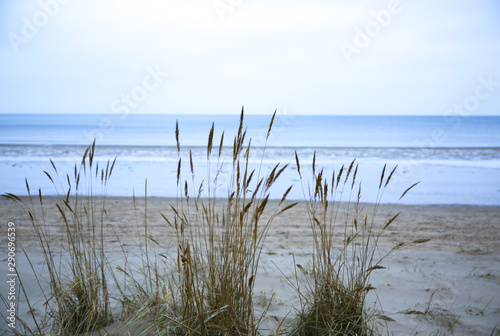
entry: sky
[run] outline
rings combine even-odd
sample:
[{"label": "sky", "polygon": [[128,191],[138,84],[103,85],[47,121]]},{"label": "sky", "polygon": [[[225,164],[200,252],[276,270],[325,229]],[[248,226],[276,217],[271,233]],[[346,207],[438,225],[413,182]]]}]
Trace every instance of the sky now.
[{"label": "sky", "polygon": [[238,114],[243,104],[248,114],[270,114],[276,109],[291,114],[374,115],[442,115],[453,113],[464,115],[500,115],[500,5],[497,0],[445,0],[441,1],[421,0],[358,1],[353,0],[113,0],[13,0],[0,2],[0,113],[103,113]]}]

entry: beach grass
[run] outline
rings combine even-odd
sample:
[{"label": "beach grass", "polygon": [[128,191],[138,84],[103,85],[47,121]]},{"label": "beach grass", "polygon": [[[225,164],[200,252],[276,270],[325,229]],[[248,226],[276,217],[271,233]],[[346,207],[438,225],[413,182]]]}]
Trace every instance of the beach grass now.
[{"label": "beach grass", "polygon": [[[174,271],[168,280],[168,306],[164,306],[161,314],[148,321],[147,332],[161,335],[256,335],[266,312],[256,317],[254,313],[253,291],[262,249],[269,227],[275,217],[292,208],[295,204],[284,205],[289,189],[282,197],[276,208],[270,210],[271,214],[265,220],[261,219],[269,203],[270,189],[286,168],[278,164],[268,173],[262,176],[260,171],[249,168],[249,159],[251,148],[251,139],[247,140],[244,125],[244,116],[242,111],[238,131],[233,141],[233,153],[231,161],[229,189],[222,192],[227,194],[227,198],[216,197],[218,194],[220,173],[224,168],[221,155],[224,142],[224,132],[214,147],[214,124],[209,131],[206,150],[207,163],[207,173],[200,184],[196,184],[195,169],[191,154],[189,158],[188,173],[192,180],[182,180],[182,164],[179,127],[176,125],[176,138],[179,157],[177,175],[178,196],[176,204],[169,205],[174,216],[163,215],[164,220],[175,233],[177,252],[174,265]],[[160,305],[149,305],[138,311],[136,316],[150,316],[148,311],[157,309]],[[274,119],[274,114],[269,126],[266,140],[269,137]],[[214,176],[210,176],[212,170],[216,172]]]},{"label": "beach grass", "polygon": [[[376,321],[393,321],[391,317],[369,313],[365,307],[366,295],[375,288],[370,285],[370,277],[372,272],[386,268],[381,264],[389,255],[407,243],[400,243],[388,251],[380,251],[378,243],[383,233],[398,218],[399,213],[388,216],[384,221],[376,220],[379,203],[397,167],[388,172],[385,165],[380,175],[379,189],[376,202],[367,210],[360,203],[362,193],[361,182],[356,180],[359,166],[354,159],[350,164],[328,174],[325,169],[316,167],[316,153],[313,157],[311,169],[312,181],[306,182],[301,170],[299,158],[296,153],[296,164],[304,195],[312,236],[312,266],[306,277],[299,276],[303,273],[303,266],[297,263],[296,280],[290,282],[298,294],[301,306],[297,313],[297,317],[289,335],[377,335]],[[401,200],[416,183],[402,193]],[[411,243],[425,243],[425,239]],[[343,203],[348,205],[343,208],[339,207]]]},{"label": "beach grass", "polygon": [[[73,175],[60,176],[56,165],[51,161],[53,172],[44,172],[57,189],[65,191],[58,198],[55,209],[47,209],[44,205],[44,201],[41,190],[34,197],[26,180],[26,187],[29,197],[29,203],[12,194],[3,195],[19,204],[24,210],[32,225],[33,231],[43,255],[47,269],[49,289],[45,292],[45,286],[39,281],[46,310],[45,318],[41,321],[35,321],[35,330],[26,330],[33,334],[41,334],[47,325],[51,333],[59,335],[74,335],[87,333],[110,324],[113,320],[110,304],[109,279],[110,273],[109,264],[105,252],[105,238],[103,234],[106,204],[105,194],[108,181],[112,173],[116,161],[108,161],[106,165],[100,168],[98,162],[94,161],[95,142],[85,150],[80,166],[75,165]],[[63,232],[55,232],[45,221],[45,211],[57,211],[63,224]]]},{"label": "beach grass", "polygon": [[[29,203],[12,194],[3,195],[21,206],[30,220],[48,270],[48,288],[36,274],[46,309],[43,319],[31,315],[33,322],[22,321],[23,331],[14,331],[20,335],[86,335],[119,320],[119,334],[148,335],[262,335],[268,307],[256,314],[254,287],[265,242],[273,220],[298,204],[286,201],[292,185],[271,205],[271,190],[289,166],[278,164],[264,172],[262,162],[254,169],[249,161],[253,142],[247,137],[242,110],[237,134],[232,142],[232,156],[228,163],[223,155],[224,135],[214,140],[215,124],[209,129],[206,150],[206,171],[200,175],[190,153],[187,159],[182,156],[179,125],[175,130],[178,161],[176,180],[177,199],[168,205],[169,213],[162,214],[166,230],[171,230],[175,249],[169,256],[157,252],[161,242],[156,241],[148,225],[148,202],[146,182],[142,217],[137,215],[139,264],[130,263],[124,246],[120,243],[123,257],[118,264],[109,260],[106,250],[108,237],[103,233],[107,222],[106,188],[113,171],[116,159],[100,167],[95,158],[95,142],[87,148],[79,165],[75,165],[73,174],[60,176],[56,165],[51,160],[53,172],[44,172],[59,192],[56,208],[46,209],[41,189],[34,197],[26,181]],[[311,232],[312,268],[306,277],[301,265],[296,264],[296,278],[287,280],[300,299],[293,323],[286,325],[281,324],[271,333],[285,335],[379,335],[375,322],[390,321],[390,317],[369,312],[365,306],[366,294],[371,291],[370,278],[372,272],[383,269],[382,263],[386,257],[407,243],[402,243],[380,255],[378,244],[381,235],[398,217],[398,212],[381,222],[376,219],[378,204],[396,169],[381,172],[378,198],[371,210],[361,207],[361,184],[357,179],[358,165],[355,160],[327,178],[325,169],[316,167],[315,154],[311,169],[312,181],[306,182],[297,154],[296,165],[304,194]],[[45,221],[46,211],[57,211],[64,225],[64,232],[55,232]],[[269,123],[264,149],[272,129],[276,112]],[[227,185],[222,186],[221,176],[223,172],[230,176]],[[342,202],[348,204],[346,214],[340,214]],[[25,297],[29,305],[36,298]],[[414,185],[401,193],[403,197]],[[134,207],[139,207],[134,196]]]}]

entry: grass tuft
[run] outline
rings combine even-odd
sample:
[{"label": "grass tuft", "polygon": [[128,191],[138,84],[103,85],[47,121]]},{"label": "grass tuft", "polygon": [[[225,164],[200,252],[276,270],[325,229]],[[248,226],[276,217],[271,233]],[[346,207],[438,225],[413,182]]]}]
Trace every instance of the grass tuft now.
[{"label": "grass tuft", "polygon": [[[172,206],[173,218],[164,217],[175,232],[178,249],[175,267],[177,272],[171,277],[172,309],[168,318],[161,323],[173,334],[182,335],[256,335],[263,316],[254,316],[253,299],[253,291],[262,249],[269,227],[276,216],[293,207],[295,205],[284,205],[285,194],[277,208],[270,210],[271,215],[264,221],[263,216],[269,204],[270,190],[286,167],[278,164],[267,176],[254,178],[256,171],[250,168],[249,159],[251,140],[246,141],[246,131],[243,127],[244,123],[244,115],[242,110],[238,131],[233,142],[232,161],[227,198],[221,199],[215,197],[219,186],[220,172],[224,170],[224,166],[220,159],[224,133],[222,135],[219,147],[215,177],[211,178],[211,168],[214,126],[210,129],[207,146],[207,175],[204,180],[207,185],[207,195],[201,195],[202,186],[193,186],[192,190],[199,190],[191,199],[187,191],[188,181],[178,180],[177,186],[181,191],[183,184],[185,192],[179,192],[178,206]],[[268,134],[271,130],[273,118],[270,123]]]},{"label": "grass tuft", "polygon": [[[61,176],[55,164],[51,161],[54,176],[48,172],[44,172],[56,188],[63,191],[58,198],[54,209],[47,209],[43,202],[42,191],[39,189],[38,198],[32,196],[27,180],[26,186],[30,201],[26,202],[20,198],[11,194],[3,195],[17,203],[23,208],[31,222],[34,234],[41,248],[49,277],[49,291],[43,293],[47,311],[44,321],[39,323],[35,320],[38,334],[46,327],[53,335],[76,335],[89,332],[108,325],[113,321],[110,305],[110,295],[108,287],[108,278],[110,274],[109,263],[106,257],[103,230],[105,223],[105,212],[106,203],[105,192],[115,161],[107,164],[106,169],[99,170],[98,162],[94,161],[95,142],[85,150],[80,167],[76,167],[72,185],[70,175]],[[44,219],[46,211],[58,211],[63,225],[63,232],[54,232]],[[45,287],[39,281],[40,288]]]},{"label": "grass tuft", "polygon": [[[406,244],[399,244],[385,254],[380,253],[378,242],[385,229],[397,219],[399,213],[381,222],[375,220],[378,207],[378,203],[370,210],[364,210],[360,204],[361,194],[361,183],[356,181],[358,166],[353,159],[346,171],[342,165],[337,175],[333,172],[331,182],[324,177],[325,171],[316,167],[316,155],[314,155],[311,169],[312,173],[312,181],[306,183],[300,170],[300,162],[296,153],[296,161],[300,180],[304,191],[313,241],[312,266],[306,277],[299,274],[304,273],[302,265],[296,265],[299,270],[294,286],[300,298],[300,308],[297,313],[297,317],[290,330],[289,335],[307,336],[312,335],[372,335],[377,334],[375,323],[377,319],[389,321],[393,318],[366,312],[365,306],[366,294],[375,289],[370,283],[370,277],[373,271],[384,269],[381,263],[390,254]],[[387,177],[385,165],[380,176],[378,201],[396,169],[395,167]],[[346,207],[340,208],[341,203],[347,203]],[[305,193],[307,184],[308,195]],[[403,195],[411,189],[411,186]]]}]

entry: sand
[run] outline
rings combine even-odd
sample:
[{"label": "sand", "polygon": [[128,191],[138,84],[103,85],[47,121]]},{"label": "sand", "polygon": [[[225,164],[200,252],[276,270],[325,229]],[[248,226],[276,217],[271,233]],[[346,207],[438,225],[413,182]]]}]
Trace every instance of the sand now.
[{"label": "sand", "polygon": [[[367,297],[367,306],[392,318],[396,322],[383,322],[379,331],[389,335],[433,335],[437,333],[459,335],[489,335],[500,326],[500,207],[441,205],[381,205],[378,213],[380,219],[397,212],[402,212],[397,221],[390,226],[380,243],[381,250],[387,250],[399,242],[431,238],[429,243],[407,246],[397,251],[382,264],[388,268],[373,273],[371,283],[376,289]],[[285,321],[290,321],[294,310],[300,306],[295,293],[285,280],[294,274],[294,261],[307,266],[311,255],[311,234],[304,202],[275,220],[272,225],[265,243],[259,276],[256,282],[255,292],[258,311],[275,294],[269,310],[270,321],[283,319],[292,310]],[[120,242],[131,259],[138,250],[138,232],[143,226],[138,226],[144,215],[143,199],[137,199],[137,212],[130,198],[109,198],[107,227],[105,233],[108,240],[106,248],[118,264],[123,253],[120,248]],[[1,198],[0,205],[2,234],[0,241],[1,280],[0,291],[5,297],[8,290],[5,279],[7,272],[7,222],[16,223],[16,243],[26,251],[39,274],[44,275],[43,259],[29,221],[25,213],[11,201]],[[150,233],[159,244],[156,253],[172,253],[175,244],[171,232],[159,212],[170,216],[169,204],[176,200],[160,198],[148,198],[148,222]],[[26,260],[18,248],[17,256],[20,275],[32,301],[38,304],[35,314],[39,317],[43,310],[36,299],[41,292]],[[46,222],[53,225],[56,236],[60,229],[60,220],[55,210],[46,212]],[[28,316],[27,307],[21,300],[18,313],[21,318]],[[47,209],[53,207],[54,198],[46,198]],[[111,326],[107,331],[112,335],[117,335]],[[373,205],[364,203],[363,208],[369,210]],[[6,328],[0,320],[0,334]]]}]

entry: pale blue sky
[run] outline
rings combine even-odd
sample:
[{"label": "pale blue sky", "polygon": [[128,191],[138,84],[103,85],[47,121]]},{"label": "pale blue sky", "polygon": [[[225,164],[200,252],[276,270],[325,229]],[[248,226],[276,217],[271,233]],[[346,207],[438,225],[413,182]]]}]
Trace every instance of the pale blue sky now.
[{"label": "pale blue sky", "polygon": [[0,1],[0,113],[218,113],[238,113],[243,104],[248,113],[270,113],[277,108],[293,114],[340,114],[443,115],[458,105],[465,105],[466,109],[455,108],[455,112],[470,115],[500,115],[500,80],[500,6],[496,0],[399,1],[265,0],[40,0]]}]

